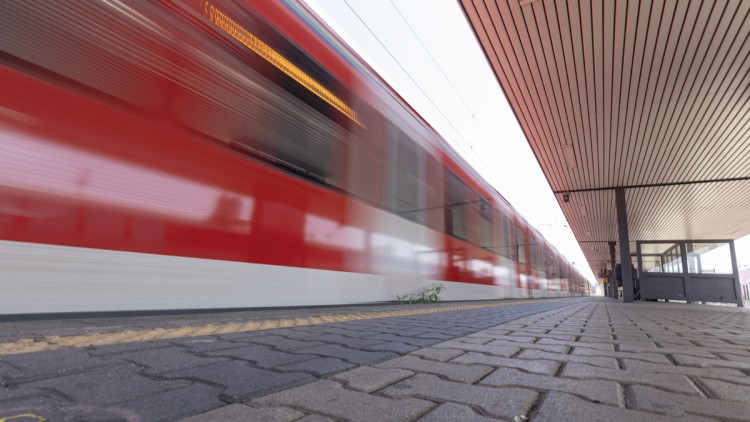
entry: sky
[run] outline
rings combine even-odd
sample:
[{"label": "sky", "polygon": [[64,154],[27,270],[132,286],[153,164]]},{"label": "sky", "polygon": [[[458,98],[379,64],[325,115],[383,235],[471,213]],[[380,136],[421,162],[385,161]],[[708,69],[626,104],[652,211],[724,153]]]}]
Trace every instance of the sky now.
[{"label": "sky", "polygon": [[522,131],[456,0],[303,0],[367,62],[458,151],[471,166],[491,184],[570,261],[593,283],[594,277],[576,240]]}]

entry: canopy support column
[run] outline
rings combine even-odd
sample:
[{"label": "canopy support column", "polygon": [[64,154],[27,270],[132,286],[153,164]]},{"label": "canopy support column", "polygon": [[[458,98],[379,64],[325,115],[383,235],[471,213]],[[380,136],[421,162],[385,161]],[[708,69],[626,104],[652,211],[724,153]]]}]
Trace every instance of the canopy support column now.
[{"label": "canopy support column", "polygon": [[615,298],[616,287],[617,283],[615,275],[616,259],[616,242],[610,240],[609,245],[611,260],[611,269],[610,276],[608,279],[607,291],[606,295],[611,298]]},{"label": "canopy support column", "polygon": [[616,204],[618,224],[618,230],[620,245],[620,252],[621,272],[623,292],[623,302],[634,302],[632,271],[632,262],[629,247],[628,224],[627,219],[625,193],[625,189],[621,187],[615,189]]}]

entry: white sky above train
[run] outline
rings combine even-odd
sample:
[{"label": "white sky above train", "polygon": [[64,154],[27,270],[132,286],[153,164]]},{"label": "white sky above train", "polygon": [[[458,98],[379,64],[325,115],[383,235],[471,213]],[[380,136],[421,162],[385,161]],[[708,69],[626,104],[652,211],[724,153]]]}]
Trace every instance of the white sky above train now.
[{"label": "white sky above train", "polygon": [[[303,0],[392,86],[487,180],[533,225],[594,283],[594,276],[530,148],[526,139],[456,0]],[[750,235],[736,242],[739,268],[750,266]]]}]

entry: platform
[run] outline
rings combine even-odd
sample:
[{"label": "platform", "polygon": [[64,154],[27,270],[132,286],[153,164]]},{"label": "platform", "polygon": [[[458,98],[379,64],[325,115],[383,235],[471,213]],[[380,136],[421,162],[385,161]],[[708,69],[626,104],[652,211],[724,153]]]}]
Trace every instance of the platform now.
[{"label": "platform", "polygon": [[135,421],[349,421],[622,420],[750,420],[750,314],[746,309],[669,303],[622,304],[608,299],[566,299],[558,300],[335,308],[200,315],[0,323],[0,421],[112,420]]}]

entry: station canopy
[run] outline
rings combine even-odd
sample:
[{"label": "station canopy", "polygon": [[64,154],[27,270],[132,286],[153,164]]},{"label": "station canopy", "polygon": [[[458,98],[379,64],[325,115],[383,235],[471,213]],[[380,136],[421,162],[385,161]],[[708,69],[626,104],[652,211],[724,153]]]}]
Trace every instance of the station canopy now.
[{"label": "station canopy", "polygon": [[750,234],[750,1],[594,0],[460,0],[461,6],[591,266],[595,273],[610,261],[608,241],[618,241],[614,188],[625,187],[631,253],[635,251],[635,240],[734,239]]}]

